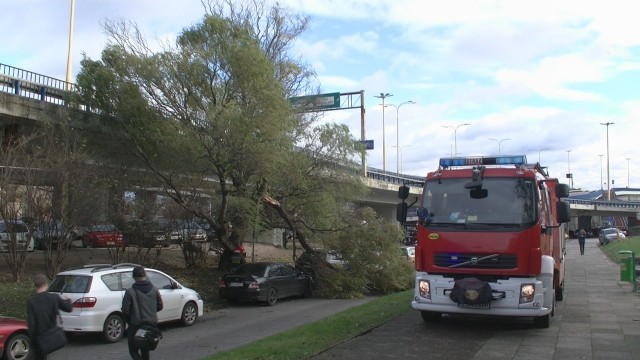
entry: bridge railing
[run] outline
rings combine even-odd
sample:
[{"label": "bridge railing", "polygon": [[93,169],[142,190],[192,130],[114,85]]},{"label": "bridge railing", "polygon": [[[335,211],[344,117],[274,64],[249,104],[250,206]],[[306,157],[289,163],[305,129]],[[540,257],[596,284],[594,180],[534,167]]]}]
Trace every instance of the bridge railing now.
[{"label": "bridge railing", "polygon": [[400,185],[407,183],[422,183],[425,181],[425,177],[403,174],[392,172],[386,172],[375,168],[367,167],[367,177],[372,179],[377,180],[383,181]]},{"label": "bridge railing", "polygon": [[593,205],[602,207],[606,207],[624,209],[640,209],[640,202],[634,201],[619,201],[621,200],[616,201],[598,200],[588,200],[567,198],[565,200],[571,204],[584,205]]},{"label": "bridge railing", "polygon": [[75,90],[75,84],[51,77],[15,67],[0,63],[0,91],[30,98],[44,101],[60,105],[65,105],[69,92]]}]

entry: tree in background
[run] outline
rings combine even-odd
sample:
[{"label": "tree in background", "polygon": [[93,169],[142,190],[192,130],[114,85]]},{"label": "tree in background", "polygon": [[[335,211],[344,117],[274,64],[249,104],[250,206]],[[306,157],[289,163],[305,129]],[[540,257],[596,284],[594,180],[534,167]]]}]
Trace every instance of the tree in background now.
[{"label": "tree in background", "polygon": [[[135,24],[113,20],[106,22],[105,27],[113,42],[104,49],[100,60],[84,59],[78,81],[83,103],[100,110],[100,126],[108,130],[97,138],[106,139],[101,156],[130,169],[144,168],[149,174],[146,186],[159,188],[180,207],[193,216],[206,221],[216,228],[216,238],[229,250],[234,249],[226,237],[224,225],[230,218],[243,239],[249,230],[276,227],[290,228],[305,249],[313,251],[307,240],[319,241],[351,226],[343,216],[345,210],[368,189],[360,182],[355,161],[363,150],[342,124],[317,125],[318,114],[294,114],[288,100],[290,96],[317,93],[313,71],[289,52],[291,44],[307,27],[307,18],[292,15],[280,5],[266,6],[262,0],[248,1],[210,1],[201,22],[183,31],[173,45],[165,43],[161,51],[154,51]],[[213,206],[203,206],[202,198],[211,199]],[[195,265],[185,256],[188,265]]]}]

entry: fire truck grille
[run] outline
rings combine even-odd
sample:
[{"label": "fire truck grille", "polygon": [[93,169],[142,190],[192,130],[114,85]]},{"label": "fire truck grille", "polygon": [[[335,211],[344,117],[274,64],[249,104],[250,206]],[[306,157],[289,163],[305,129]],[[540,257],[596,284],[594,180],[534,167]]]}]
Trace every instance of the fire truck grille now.
[{"label": "fire truck grille", "polygon": [[462,254],[440,253],[434,254],[435,266],[442,267],[448,267],[455,266],[456,268],[467,269],[471,268],[478,269],[513,269],[517,267],[517,255],[504,254],[494,257],[490,256],[494,254]]}]

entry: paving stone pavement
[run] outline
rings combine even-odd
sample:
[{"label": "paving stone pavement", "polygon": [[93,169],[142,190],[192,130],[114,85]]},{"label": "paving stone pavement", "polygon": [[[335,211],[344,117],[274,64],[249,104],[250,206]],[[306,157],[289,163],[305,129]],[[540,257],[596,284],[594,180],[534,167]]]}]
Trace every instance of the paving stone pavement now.
[{"label": "paving stone pavement", "polygon": [[567,241],[566,271],[564,299],[558,303],[549,329],[537,329],[524,319],[480,317],[476,318],[451,316],[437,323],[424,323],[417,312],[413,310],[367,333],[339,344],[313,357],[312,360],[341,359],[456,359],[464,360],[503,359],[525,360],[530,359],[596,360],[605,359],[640,359],[640,295],[634,292],[631,283],[620,281],[620,266],[605,255],[598,246],[598,238],[589,238],[586,243],[585,256],[580,255],[577,240],[571,239]]}]

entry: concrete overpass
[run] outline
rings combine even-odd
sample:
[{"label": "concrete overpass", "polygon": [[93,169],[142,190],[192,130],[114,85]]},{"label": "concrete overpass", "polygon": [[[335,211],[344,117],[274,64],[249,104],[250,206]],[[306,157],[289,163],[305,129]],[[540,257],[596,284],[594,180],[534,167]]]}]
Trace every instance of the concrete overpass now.
[{"label": "concrete overpass", "polygon": [[[40,122],[56,122],[66,118],[68,89],[73,89],[75,85],[64,81],[6,65],[0,63],[0,126],[5,134],[9,133],[16,134],[26,133]],[[387,172],[374,168],[367,168],[366,175],[362,179],[372,191],[360,203],[372,207],[381,215],[396,220],[396,204],[400,201],[397,195],[399,185],[410,183],[410,195],[419,196],[423,190],[417,185],[423,181],[425,177]],[[573,216],[609,216],[636,217],[640,209],[640,201],[606,201],[599,199],[572,199],[570,196],[569,201]]]}]

